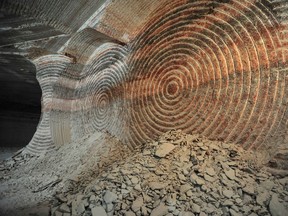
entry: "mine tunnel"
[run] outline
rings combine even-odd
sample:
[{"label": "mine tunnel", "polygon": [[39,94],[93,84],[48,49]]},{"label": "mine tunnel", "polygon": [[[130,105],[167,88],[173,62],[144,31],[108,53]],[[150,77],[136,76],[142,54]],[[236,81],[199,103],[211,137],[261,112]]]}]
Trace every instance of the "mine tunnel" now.
[{"label": "mine tunnel", "polygon": [[15,152],[26,146],[32,138],[35,132],[40,119],[41,109],[41,89],[36,77],[36,66],[24,57],[19,55],[7,54],[1,54],[0,57],[1,82],[0,86],[1,98],[1,116],[0,127],[1,159],[11,156]]},{"label": "mine tunnel", "polygon": [[[20,150],[12,153],[1,162],[0,213],[8,215],[93,215],[202,215],[287,215],[288,199],[288,4],[287,0],[111,0],[1,0],[0,5],[0,69],[1,111],[0,134],[1,148]],[[16,190],[26,195],[26,199],[15,192]]]}]

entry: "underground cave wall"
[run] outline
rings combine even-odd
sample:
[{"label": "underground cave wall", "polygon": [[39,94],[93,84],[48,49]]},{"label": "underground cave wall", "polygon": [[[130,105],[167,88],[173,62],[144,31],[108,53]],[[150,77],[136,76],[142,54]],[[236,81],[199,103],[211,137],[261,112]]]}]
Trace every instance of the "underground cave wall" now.
[{"label": "underground cave wall", "polygon": [[83,23],[91,17],[97,10],[101,9],[101,7],[105,2],[105,0],[60,0],[62,1],[56,0],[2,0],[0,3],[0,10],[2,10],[12,14],[30,16],[35,18],[66,33],[72,33],[77,31],[81,27]]},{"label": "underground cave wall", "polygon": [[239,143],[247,149],[276,149],[280,145],[287,150],[287,21],[283,19],[287,16],[287,3],[283,2],[271,3],[264,1],[224,1],[213,2],[194,1],[184,4],[179,1],[170,3],[158,10],[159,16],[147,24],[147,27],[134,43],[132,47],[133,53],[128,66],[132,68],[131,75],[137,77],[143,77],[141,81],[126,89],[136,100],[131,103],[132,111],[132,130],[140,142],[151,134],[156,134],[174,127],[182,129],[186,132],[194,132],[203,134],[213,139],[217,139]]},{"label": "underground cave wall", "polygon": [[[286,1],[255,1],[251,0],[209,1],[194,1],[181,0],[164,2],[151,15],[145,25],[137,27],[137,36],[126,45],[118,44],[117,42],[104,40],[99,43],[98,32],[92,28],[87,28],[75,34],[65,50],[75,57],[76,62],[57,63],[64,65],[53,87],[52,101],[47,109],[43,109],[44,114],[49,111],[49,122],[46,129],[51,131],[51,142],[44,145],[61,145],[97,130],[106,130],[132,147],[151,139],[170,129],[181,129],[188,133],[200,133],[210,138],[237,143],[247,149],[262,150],[272,155],[282,152],[287,152],[287,127],[288,121],[287,100],[288,44],[287,11],[288,5]],[[51,118],[54,114],[57,118],[57,139],[53,134],[55,125]],[[120,15],[127,17],[135,12],[122,10]],[[107,35],[118,40],[116,32],[106,31]],[[110,29],[118,29],[116,23],[109,22]],[[28,146],[32,152],[42,140],[37,140],[34,147]],[[53,60],[46,69],[49,74],[49,67],[53,67]],[[286,159],[281,154],[279,161]],[[60,138],[63,133],[67,138]],[[120,13],[115,9],[114,14]]]}]

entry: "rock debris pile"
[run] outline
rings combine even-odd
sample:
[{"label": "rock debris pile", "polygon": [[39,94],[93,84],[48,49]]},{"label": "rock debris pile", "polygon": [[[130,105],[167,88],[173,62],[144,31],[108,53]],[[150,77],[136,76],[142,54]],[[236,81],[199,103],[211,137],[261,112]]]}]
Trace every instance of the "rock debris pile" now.
[{"label": "rock debris pile", "polygon": [[[49,205],[48,201],[52,201],[54,194],[58,191],[76,193],[86,187],[93,179],[104,171],[113,164],[123,160],[131,155],[131,151],[129,148],[114,137],[107,133],[96,132],[92,135],[88,135],[83,137],[76,142],[71,142],[70,144],[64,145],[50,152],[37,156],[33,156],[26,153],[24,149],[18,152],[12,157],[0,162],[0,216],[17,216],[34,215],[43,216],[49,215]],[[40,205],[43,210],[39,213]]]},{"label": "rock debris pile", "polygon": [[11,178],[12,177],[8,175],[9,171],[18,169],[19,167],[24,165],[28,163],[31,159],[36,159],[37,157],[33,155],[27,154],[22,154],[23,149],[20,149],[20,150],[13,155],[13,156],[8,159],[0,161],[0,181],[2,180],[6,180]]},{"label": "rock debris pile", "polygon": [[232,144],[225,143],[218,141],[212,141],[198,135],[190,135],[174,130],[162,135],[158,141],[152,141],[139,148],[134,155],[118,163],[114,163],[109,169],[102,173],[82,191],[75,194],[62,193],[58,192],[51,208],[52,215],[59,216],[79,215],[90,216],[122,215],[129,216],[141,215],[164,216],[171,216],[176,215],[187,216],[198,215],[202,216],[209,215],[248,215],[252,216],[261,215],[287,215],[288,199],[288,177],[276,178],[261,168],[252,160],[254,156]]}]

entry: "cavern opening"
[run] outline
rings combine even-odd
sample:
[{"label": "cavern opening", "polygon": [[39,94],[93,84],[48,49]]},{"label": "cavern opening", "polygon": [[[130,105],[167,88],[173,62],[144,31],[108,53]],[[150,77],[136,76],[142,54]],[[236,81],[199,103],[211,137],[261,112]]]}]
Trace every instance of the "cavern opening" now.
[{"label": "cavern opening", "polygon": [[0,108],[0,137],[1,149],[0,154],[1,160],[7,158],[12,155],[18,150],[26,146],[32,138],[35,132],[40,119],[41,111],[41,90],[38,82],[36,79],[36,70],[35,65],[22,56],[10,54],[0,54],[0,101],[1,99]]}]

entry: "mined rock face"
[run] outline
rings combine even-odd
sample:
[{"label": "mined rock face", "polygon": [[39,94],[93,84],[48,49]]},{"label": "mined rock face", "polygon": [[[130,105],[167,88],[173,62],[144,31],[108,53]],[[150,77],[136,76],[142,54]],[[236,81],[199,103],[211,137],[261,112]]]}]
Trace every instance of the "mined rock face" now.
[{"label": "mined rock face", "polygon": [[[246,148],[261,151],[271,158],[276,154],[274,168],[287,168],[287,163],[288,97],[287,78],[288,62],[288,46],[287,41],[288,33],[287,14],[288,6],[286,1],[227,0],[199,1],[178,0],[174,1],[125,1],[122,6],[118,1],[94,5],[89,0],[87,4],[81,1],[78,11],[68,7],[64,9],[62,17],[53,17],[52,26],[71,25],[71,29],[61,28],[67,32],[76,32],[59,52],[63,56],[62,60],[57,59],[54,64],[51,56],[42,57],[48,61],[35,60],[39,76],[61,70],[56,81],[52,86],[52,99],[48,106],[44,105],[42,122],[45,121],[45,133],[51,137],[33,139],[27,147],[29,151],[36,153],[54,146],[65,144],[86,134],[91,134],[98,130],[108,131],[124,142],[134,147],[173,128],[180,129],[186,132],[203,134],[209,138],[234,142]],[[68,24],[64,18],[66,14],[77,14],[94,7],[85,16]],[[5,0],[1,7],[15,7]],[[35,9],[34,4],[26,6]],[[52,16],[44,11],[46,17]],[[42,125],[36,134],[43,129]],[[280,159],[278,153],[281,149]],[[71,61],[67,62],[67,56]]]},{"label": "mined rock face", "polygon": [[74,32],[90,17],[102,6],[105,0],[66,0],[61,1],[55,0],[19,0],[11,1],[7,0],[3,0],[0,4],[0,8],[11,12],[17,14],[23,14],[23,12],[28,15],[34,16],[34,17],[59,29],[68,33]]}]

